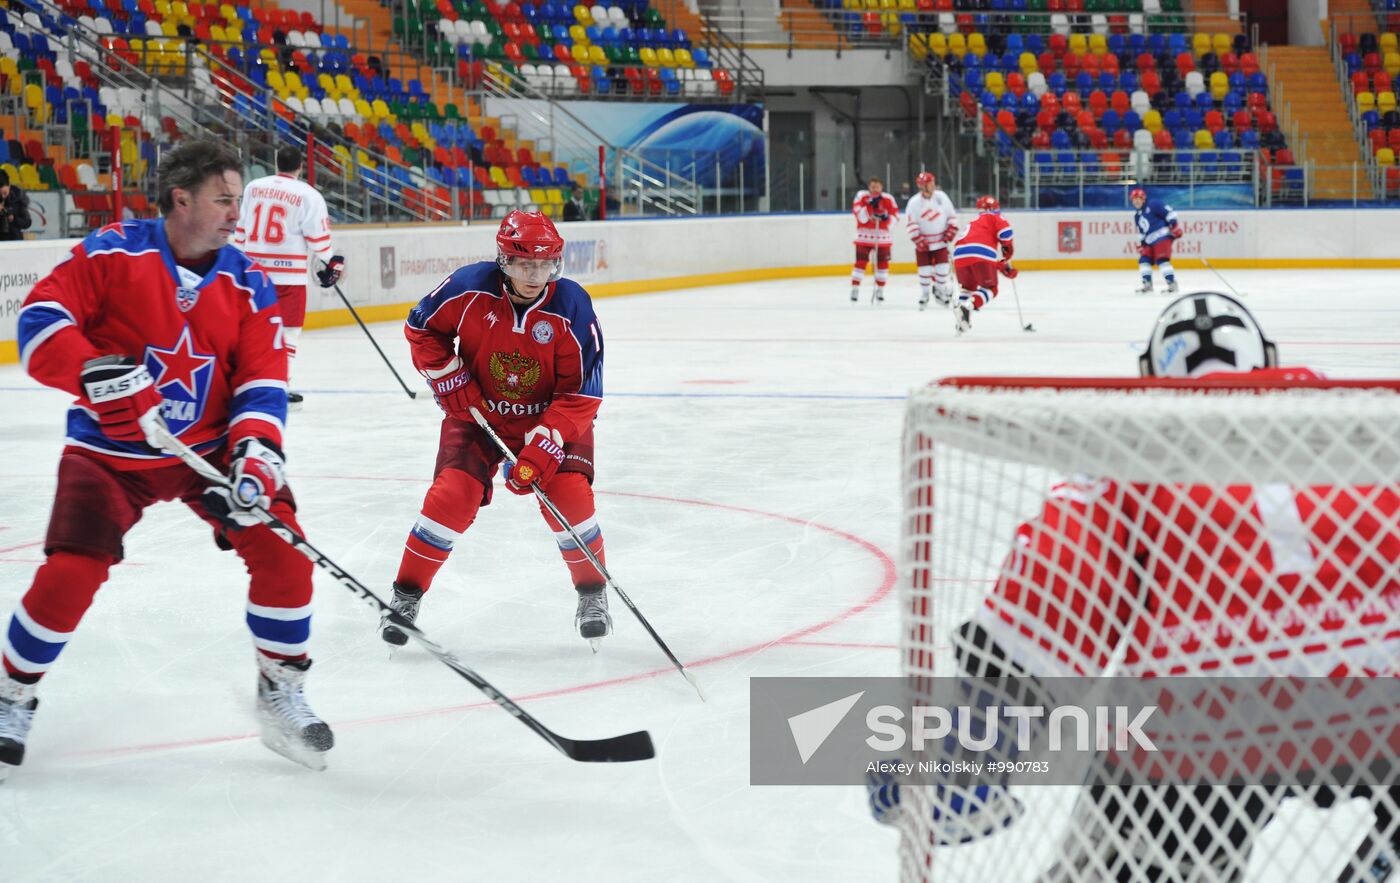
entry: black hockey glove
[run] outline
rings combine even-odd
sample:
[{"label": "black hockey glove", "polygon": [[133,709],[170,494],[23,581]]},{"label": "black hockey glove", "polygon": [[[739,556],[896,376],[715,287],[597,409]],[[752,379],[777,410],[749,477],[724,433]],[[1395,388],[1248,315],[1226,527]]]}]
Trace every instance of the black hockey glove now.
[{"label": "black hockey glove", "polygon": [[319,283],[322,288],[330,288],[338,282],[343,274],[344,258],[340,255],[333,255],[316,274]]}]

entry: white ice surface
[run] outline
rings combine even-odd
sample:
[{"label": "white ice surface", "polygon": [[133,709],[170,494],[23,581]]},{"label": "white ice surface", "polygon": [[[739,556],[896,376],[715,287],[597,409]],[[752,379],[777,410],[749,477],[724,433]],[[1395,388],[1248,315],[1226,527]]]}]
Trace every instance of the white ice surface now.
[{"label": "white ice surface", "polygon": [[[650,729],[660,756],[635,765],[572,764],[428,655],[411,647],[390,660],[370,612],[318,574],[309,697],[339,739],[324,774],[300,769],[262,747],[254,735],[252,648],[242,620],[246,579],[235,556],[214,550],[207,530],[180,505],[155,506],[127,538],[127,554],[43,686],[27,759],[0,789],[0,880],[890,880],[896,873],[896,835],[868,820],[862,788],[758,788],[748,786],[748,677],[896,675],[897,614],[891,593],[898,526],[897,446],[905,391],[936,376],[967,373],[1128,375],[1164,296],[1133,296],[1134,272],[1026,273],[1017,280],[1029,333],[1021,332],[1009,284],[960,340],[946,311],[917,312],[913,277],[894,277],[884,305],[850,304],[842,278],[768,282],[597,301],[607,343],[606,398],[597,427],[599,512],[613,575],[705,685],[711,701],[701,704],[615,597],[616,632],[596,657],[572,631],[573,593],[547,530],[530,503],[502,491],[469,532],[423,604],[422,627],[561,734],[582,739]],[[307,397],[288,430],[289,472],[311,540],[367,584],[386,593],[433,467],[439,414],[430,402],[405,398],[356,326],[306,333],[293,382]],[[1400,292],[1390,271],[1229,271],[1287,364],[1306,364],[1343,377],[1400,374]],[[7,617],[40,562],[67,400],[6,365],[0,378],[0,616]],[[412,373],[397,323],[372,328],[406,379]],[[1219,287],[1209,272],[1186,271],[1186,288]]]}]

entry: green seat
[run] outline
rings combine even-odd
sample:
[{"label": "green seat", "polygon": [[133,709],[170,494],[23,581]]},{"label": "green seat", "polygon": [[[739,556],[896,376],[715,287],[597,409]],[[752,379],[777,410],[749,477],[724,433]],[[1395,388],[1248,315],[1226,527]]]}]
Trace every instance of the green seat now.
[{"label": "green seat", "polygon": [[53,190],[62,189],[56,173],[54,166],[46,163],[37,167],[37,171],[40,179],[49,189]]},{"label": "green seat", "polygon": [[442,107],[442,116],[451,120],[461,120],[460,112],[455,103],[449,102]]},{"label": "green seat", "polygon": [[528,43],[522,43],[520,46],[523,57],[528,61],[532,62],[539,59],[539,54],[534,44]]}]

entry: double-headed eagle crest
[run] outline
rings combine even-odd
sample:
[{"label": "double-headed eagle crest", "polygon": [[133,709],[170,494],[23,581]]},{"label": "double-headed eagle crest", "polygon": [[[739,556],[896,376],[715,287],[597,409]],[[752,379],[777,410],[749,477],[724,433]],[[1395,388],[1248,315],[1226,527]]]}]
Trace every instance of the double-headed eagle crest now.
[{"label": "double-headed eagle crest", "polygon": [[517,351],[511,354],[493,353],[489,360],[489,370],[501,394],[507,398],[516,401],[522,400],[533,393],[541,378],[541,366],[538,361]]}]

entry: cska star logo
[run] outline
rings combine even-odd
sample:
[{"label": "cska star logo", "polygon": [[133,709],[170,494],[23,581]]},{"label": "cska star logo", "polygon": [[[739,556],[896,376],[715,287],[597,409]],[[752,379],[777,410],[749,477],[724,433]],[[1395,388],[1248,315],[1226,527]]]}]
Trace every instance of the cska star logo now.
[{"label": "cska star logo", "polygon": [[177,437],[198,422],[203,416],[208,399],[216,362],[215,355],[195,352],[189,327],[186,326],[173,346],[167,349],[148,344],[145,355],[145,364],[154,379],[156,388],[164,399],[162,414],[168,427]]}]

